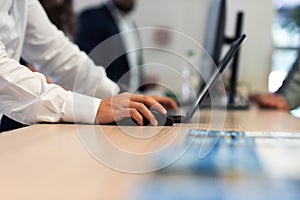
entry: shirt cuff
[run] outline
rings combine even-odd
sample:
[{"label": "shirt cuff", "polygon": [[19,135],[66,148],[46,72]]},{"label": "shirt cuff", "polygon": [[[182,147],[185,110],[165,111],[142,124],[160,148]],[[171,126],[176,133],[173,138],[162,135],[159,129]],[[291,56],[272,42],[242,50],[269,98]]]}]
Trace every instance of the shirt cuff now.
[{"label": "shirt cuff", "polygon": [[67,122],[81,123],[88,124],[94,124],[96,116],[99,106],[101,102],[101,99],[99,99],[84,95],[78,93],[68,92],[67,100],[65,102],[63,106],[63,115],[60,121]]}]

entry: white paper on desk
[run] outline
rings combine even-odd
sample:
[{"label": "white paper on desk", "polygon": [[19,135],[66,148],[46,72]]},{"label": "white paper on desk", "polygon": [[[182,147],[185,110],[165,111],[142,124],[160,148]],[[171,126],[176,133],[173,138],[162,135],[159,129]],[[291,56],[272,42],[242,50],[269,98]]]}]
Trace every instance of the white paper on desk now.
[{"label": "white paper on desk", "polygon": [[283,138],[299,138],[300,140],[300,133],[298,132],[264,132],[266,131],[262,132],[247,132],[249,131],[245,132],[245,136],[248,137],[253,137],[262,138],[260,137],[268,138],[272,138],[276,137]]},{"label": "white paper on desk", "polygon": [[[236,152],[242,151],[237,144],[241,144],[245,141],[250,141],[250,138],[253,142],[253,151],[255,152],[256,156],[255,162],[258,162],[263,174],[271,178],[295,179],[300,180],[300,133],[296,132],[264,132],[222,131],[213,131],[213,134],[207,134],[203,135],[204,130],[194,130],[190,136],[197,136],[200,141],[203,136],[210,138],[218,136],[219,139],[226,137],[229,142],[231,137],[237,146],[235,149]],[[222,148],[223,157],[227,159],[226,152]],[[249,155],[245,156],[249,158]],[[190,138],[188,136],[187,140]],[[208,131],[209,133],[212,131]]]},{"label": "white paper on desk", "polygon": [[167,200],[175,200],[173,199],[182,200],[197,200],[201,199],[210,200],[238,200],[242,199],[245,200],[281,199],[300,199],[299,182],[281,182],[257,178],[249,179],[227,179],[222,178],[191,176],[161,175],[155,176],[143,183],[140,183],[133,193],[128,199],[133,200]]},{"label": "white paper on desk", "polygon": [[291,138],[255,138],[256,147],[256,151],[260,161],[265,174],[272,178],[295,179],[300,180],[300,158],[299,160],[300,152],[300,140]]}]

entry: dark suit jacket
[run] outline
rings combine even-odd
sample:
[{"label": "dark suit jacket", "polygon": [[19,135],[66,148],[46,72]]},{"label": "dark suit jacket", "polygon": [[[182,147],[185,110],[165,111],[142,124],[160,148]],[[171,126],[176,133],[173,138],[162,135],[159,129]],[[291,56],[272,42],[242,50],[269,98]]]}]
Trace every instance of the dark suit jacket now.
[{"label": "dark suit jacket", "polygon": [[102,5],[102,6],[88,10],[82,12],[79,16],[79,29],[75,37],[75,43],[77,43],[80,49],[86,52],[94,61],[98,65],[100,65],[106,68],[106,71],[109,78],[116,82],[121,78],[120,82],[124,84],[128,85],[129,81],[129,73],[125,74],[128,72],[129,68],[128,60],[127,59],[124,45],[121,38],[116,35],[120,32],[112,15],[106,5]]}]

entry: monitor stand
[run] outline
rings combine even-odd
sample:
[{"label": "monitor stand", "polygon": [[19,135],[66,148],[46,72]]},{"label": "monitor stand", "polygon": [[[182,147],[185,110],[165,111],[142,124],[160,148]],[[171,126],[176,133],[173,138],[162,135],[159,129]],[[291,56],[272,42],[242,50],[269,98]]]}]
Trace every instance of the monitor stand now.
[{"label": "monitor stand", "polygon": [[[232,99],[228,99],[227,105],[227,109],[233,109],[231,110],[238,109],[248,109],[250,105],[249,100],[247,97],[244,97],[236,93],[234,97],[232,102],[229,101]],[[232,96],[229,96],[229,98],[232,98]]]},{"label": "monitor stand", "polygon": [[[226,92],[226,96],[220,96],[214,97],[214,103],[213,107],[215,108],[230,109],[248,109],[249,107],[249,101],[248,97],[245,97],[241,95],[237,92],[237,88],[238,70],[239,60],[240,50],[238,50],[233,59],[230,67],[231,75],[229,82],[228,91]],[[238,12],[237,14],[235,30],[235,35],[232,37],[225,37],[224,40],[224,44],[230,44],[237,38],[242,34],[243,16],[244,16],[243,12]],[[199,106],[201,108],[210,108],[212,107],[211,103],[211,99],[208,93]]]},{"label": "monitor stand", "polygon": [[[239,50],[233,59],[231,66],[231,77],[229,83],[229,91],[227,95],[228,96],[227,109],[245,109],[249,108],[249,101],[247,97],[242,97],[237,91],[238,68],[239,62],[240,50]],[[231,43],[233,39],[237,38],[238,37],[242,34],[243,16],[243,12],[238,12],[237,17],[235,34],[234,38],[226,38],[225,41],[227,43]]]}]

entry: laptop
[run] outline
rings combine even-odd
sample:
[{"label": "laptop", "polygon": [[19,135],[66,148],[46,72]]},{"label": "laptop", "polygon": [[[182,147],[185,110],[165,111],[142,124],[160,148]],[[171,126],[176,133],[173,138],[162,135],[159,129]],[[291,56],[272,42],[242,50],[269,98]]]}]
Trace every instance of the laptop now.
[{"label": "laptop", "polygon": [[[216,80],[222,73],[228,65],[230,61],[231,61],[235,54],[239,49],[246,36],[247,35],[243,34],[232,42],[229,49],[226,54],[223,58],[219,63],[217,67],[217,69],[207,82],[203,88],[199,92],[194,102],[192,103],[185,116],[181,115],[174,114],[169,114],[165,115],[160,113],[159,112],[152,109],[150,109],[150,110],[157,120],[158,121],[158,125],[165,126],[172,126],[174,122],[175,123],[188,123],[198,109],[199,106],[208,92],[210,87],[211,87]],[[125,118],[117,122],[111,123],[114,125],[136,126],[137,124],[133,119],[129,118]],[[149,125],[150,123],[145,117],[144,120],[144,125]]]},{"label": "laptop", "polygon": [[247,35],[243,34],[232,42],[229,49],[226,54],[223,58],[219,63],[217,67],[218,70],[213,74],[202,89],[197,96],[196,100],[193,102],[186,115],[185,116],[168,114],[168,118],[169,117],[176,123],[185,123],[189,122],[195,113],[198,109],[199,104],[203,101],[204,97],[208,92],[210,87],[211,87],[218,77],[218,76],[222,74],[222,73],[228,65],[230,61],[231,61],[235,54],[239,49],[246,36]]}]

